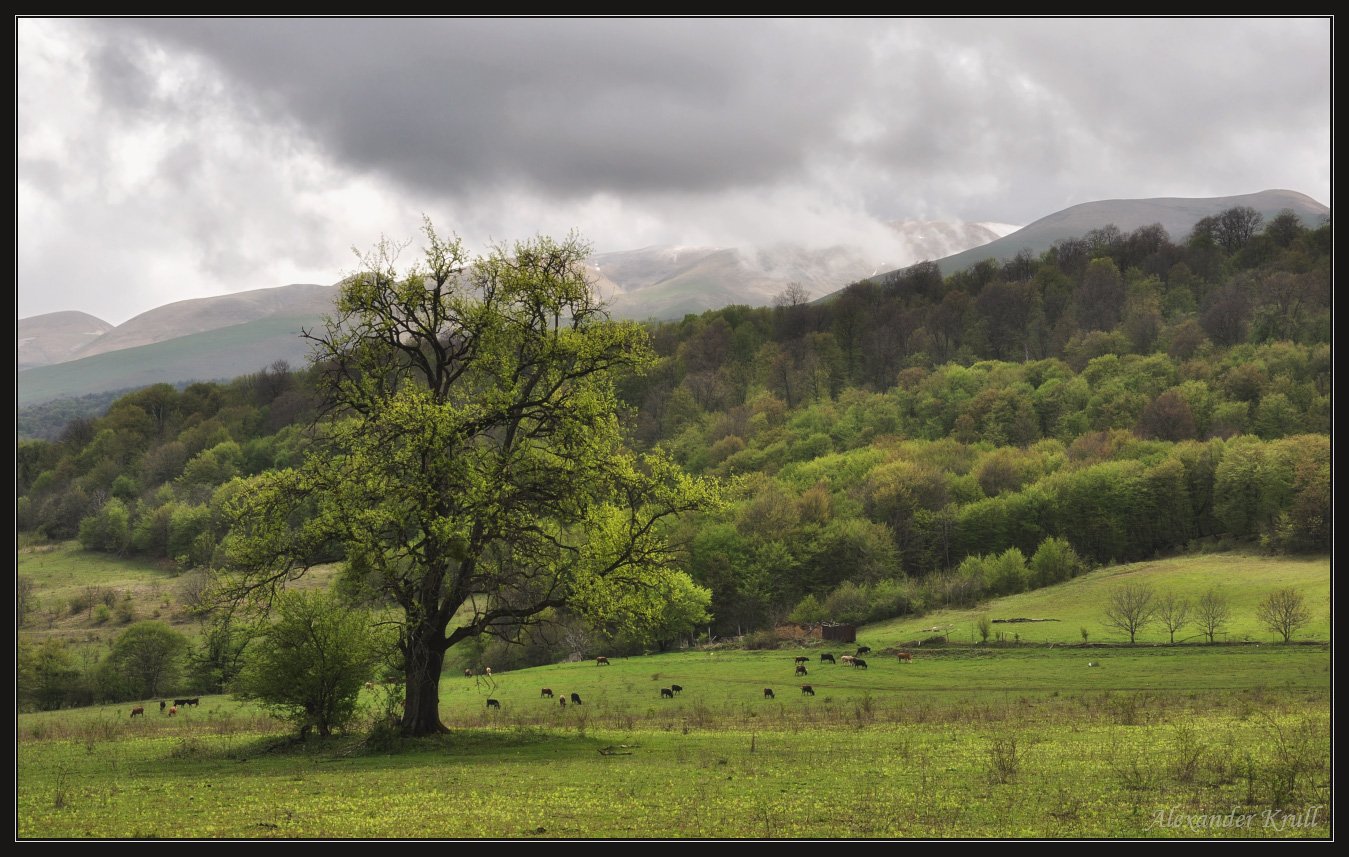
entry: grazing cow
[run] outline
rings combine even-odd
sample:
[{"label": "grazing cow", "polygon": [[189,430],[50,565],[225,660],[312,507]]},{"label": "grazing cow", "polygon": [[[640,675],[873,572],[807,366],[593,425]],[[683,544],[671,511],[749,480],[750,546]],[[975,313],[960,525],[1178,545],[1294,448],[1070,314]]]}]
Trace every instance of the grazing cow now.
[{"label": "grazing cow", "polygon": [[811,685],[802,685],[801,688],[803,695],[808,695],[815,696],[815,691]]},{"label": "grazing cow", "polygon": [[795,663],[800,664],[809,663],[809,658],[805,656],[796,656],[795,659]]},{"label": "grazing cow", "polygon": [[474,674],[472,668],[465,668],[464,673],[465,677],[473,677]]},{"label": "grazing cow", "polygon": [[796,666],[795,673],[798,676],[802,676],[808,674],[806,666],[803,664],[799,664]]},{"label": "grazing cow", "polygon": [[775,699],[774,693],[771,688],[764,688],[763,692],[764,698],[771,699]]},{"label": "grazing cow", "polygon": [[168,707],[168,716],[175,716],[178,711],[177,705]]},{"label": "grazing cow", "polygon": [[558,700],[561,708],[565,708],[567,704],[567,701],[565,697],[560,697]]},{"label": "grazing cow", "polygon": [[840,662],[844,665],[853,665],[857,657],[850,655],[842,655],[840,658]]},{"label": "grazing cow", "polygon": [[670,687],[673,693],[677,695],[679,693],[683,690],[682,686],[673,683]]},{"label": "grazing cow", "polygon": [[493,698],[488,698],[486,701],[486,707],[491,708],[500,709],[500,705],[499,701]]},{"label": "grazing cow", "polygon": [[162,714],[165,709],[167,705],[167,701],[161,700],[159,704],[159,708]]},{"label": "grazing cow", "polygon": [[1087,667],[1097,667],[1100,665],[1096,662],[1089,662]]},{"label": "grazing cow", "polygon": [[596,666],[605,665],[610,665],[607,656],[598,656],[596,659]]},{"label": "grazing cow", "polygon": [[901,662],[908,663],[912,663],[912,654],[906,651],[902,651],[897,654],[897,659]]},{"label": "grazing cow", "polygon": [[131,717],[142,716],[144,715],[144,706],[138,706],[131,709],[130,715]]},{"label": "grazing cow", "polygon": [[543,688],[541,691],[541,698],[554,698],[554,693],[551,688]]},{"label": "grazing cow", "polygon": [[859,667],[864,669],[868,668],[867,662],[860,658],[854,658],[853,663],[854,667]]},{"label": "grazing cow", "polygon": [[660,688],[660,694],[661,698],[674,698],[674,693],[671,688]]},{"label": "grazing cow", "polygon": [[871,652],[871,648],[867,646],[859,646],[855,654],[859,656],[870,653]]},{"label": "grazing cow", "polygon": [[577,705],[582,705],[582,700],[578,693],[572,692],[570,696],[572,704]]},{"label": "grazing cow", "polygon": [[199,697],[195,697],[185,700],[185,704],[194,707],[199,707]]},{"label": "grazing cow", "polygon": [[827,662],[832,663],[836,663],[834,655],[831,653],[822,653],[820,656],[820,662],[822,663]]}]

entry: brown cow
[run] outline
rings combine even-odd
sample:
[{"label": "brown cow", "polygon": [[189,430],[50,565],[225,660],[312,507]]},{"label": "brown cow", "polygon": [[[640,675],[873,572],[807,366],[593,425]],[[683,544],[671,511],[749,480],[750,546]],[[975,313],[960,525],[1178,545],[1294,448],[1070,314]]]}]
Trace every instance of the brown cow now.
[{"label": "brown cow", "polygon": [[808,674],[806,666],[803,664],[798,664],[795,669],[795,675],[800,676],[806,675]]},{"label": "brown cow", "polygon": [[177,705],[168,707],[168,716],[175,716],[178,711]]},{"label": "brown cow", "polygon": [[801,688],[803,695],[808,695],[815,696],[815,691],[811,685],[802,685]]},{"label": "brown cow", "polygon": [[906,651],[902,651],[897,654],[897,659],[901,662],[907,663],[911,663],[913,657],[911,653]]},{"label": "brown cow", "polygon": [[596,665],[610,665],[607,656],[598,656],[596,659]]},{"label": "brown cow", "polygon": [[144,706],[138,706],[131,709],[130,715],[131,717],[140,716],[144,715]]}]

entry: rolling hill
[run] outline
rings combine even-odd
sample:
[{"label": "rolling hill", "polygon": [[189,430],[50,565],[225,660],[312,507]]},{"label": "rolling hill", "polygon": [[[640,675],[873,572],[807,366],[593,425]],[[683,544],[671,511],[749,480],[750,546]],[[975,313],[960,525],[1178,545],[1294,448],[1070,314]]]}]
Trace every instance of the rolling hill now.
[{"label": "rolling hill", "polygon": [[71,310],[40,315],[18,320],[16,327],[16,365],[19,370],[75,359],[79,352],[114,329],[114,325],[86,313]]},{"label": "rolling hill", "polygon": [[278,360],[286,360],[296,367],[304,364],[308,351],[306,343],[298,335],[301,328],[315,324],[317,316],[274,316],[65,362],[21,370],[17,375],[17,406],[22,407],[59,398],[84,395],[109,390],[137,388],[156,383],[178,384],[189,381],[226,380],[263,369]]},{"label": "rolling hill", "polygon": [[1290,190],[1267,190],[1250,194],[1223,197],[1126,199],[1105,200],[1080,204],[1049,215],[998,239],[935,260],[944,276],[966,269],[986,259],[1009,260],[1025,249],[1036,257],[1063,239],[1080,237],[1093,230],[1113,224],[1125,233],[1159,222],[1174,241],[1183,240],[1201,218],[1218,214],[1233,207],[1251,207],[1260,213],[1266,223],[1285,208],[1293,210],[1308,226],[1318,225],[1331,210],[1306,195]]}]

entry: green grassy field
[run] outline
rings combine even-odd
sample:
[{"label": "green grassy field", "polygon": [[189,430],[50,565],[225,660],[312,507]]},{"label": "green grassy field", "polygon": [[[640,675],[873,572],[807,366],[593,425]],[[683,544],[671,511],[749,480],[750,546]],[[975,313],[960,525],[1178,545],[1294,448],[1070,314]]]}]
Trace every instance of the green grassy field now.
[{"label": "green grassy field", "polygon": [[[478,679],[446,674],[441,683],[441,715],[451,734],[409,741],[365,740],[378,715],[382,688],[366,694],[363,721],[352,732],[328,741],[288,744],[285,726],[226,696],[204,697],[201,705],[169,718],[150,700],[145,717],[129,718],[130,704],[18,715],[16,722],[16,838],[245,839],[284,838],[890,838],[967,837],[1331,838],[1331,645],[1322,643],[1091,647],[1069,644],[1076,626],[1054,646],[923,646],[907,664],[882,651],[938,621],[930,617],[863,628],[859,641],[873,647],[867,670],[819,662],[820,652],[851,652],[839,644],[764,651],[716,649],[550,665]],[[1059,587],[989,603],[991,616],[1086,616],[1099,592],[1129,574],[1196,591],[1218,580],[1251,592],[1251,605],[1275,577],[1328,604],[1329,563],[1226,556],[1134,565],[1095,573]],[[580,694],[580,707],[540,696],[546,686],[558,697]],[[794,675],[797,655],[808,657],[806,677]],[[673,700],[659,694],[674,683],[684,688]]]},{"label": "green grassy field", "polygon": [[[991,625],[995,631],[1002,631],[1010,642],[1017,633],[1024,642],[1081,643],[1081,628],[1087,627],[1090,642],[1128,642],[1127,634],[1103,624],[1103,609],[1110,588],[1137,580],[1151,585],[1160,596],[1171,592],[1194,601],[1212,586],[1225,596],[1231,605],[1231,619],[1216,639],[1234,641],[1271,641],[1276,639],[1256,618],[1256,605],[1271,590],[1291,586],[1303,594],[1311,611],[1311,622],[1297,633],[1294,639],[1326,641],[1330,639],[1330,562],[1328,557],[1290,558],[1235,552],[1172,558],[1104,568],[1052,587],[1001,598],[972,609],[937,610],[918,617],[906,617],[867,626],[858,640],[874,647],[902,645],[943,633],[953,642],[976,642],[978,617],[1049,619],[1053,621]],[[1145,627],[1136,640],[1141,643],[1166,642],[1169,636],[1159,622]],[[1177,633],[1177,641],[1199,641],[1200,629],[1193,623]]]},{"label": "green grassy field", "polygon": [[[18,838],[283,838],[1068,837],[1329,836],[1329,660],[1326,646],[1144,649],[1088,669],[1079,653],[1031,651],[879,663],[865,671],[843,666],[810,668],[816,696],[801,696],[788,652],[681,654],[535,668],[498,676],[490,689],[461,676],[442,681],[443,714],[452,734],[375,749],[352,737],[296,747],[281,744],[282,728],[226,697],[210,697],[170,719],[151,706],[146,717],[131,719],[125,706],[20,715],[17,723]],[[1254,818],[1248,828],[1194,829],[1194,818],[1234,813]],[[540,686],[581,694],[584,705],[564,708],[538,696]],[[1316,825],[1294,827],[1289,814],[1318,808]],[[660,699],[658,689],[676,678],[686,689],[675,699]],[[483,707],[487,693],[502,702],[500,711]],[[777,699],[763,699],[764,685],[774,685]]]}]

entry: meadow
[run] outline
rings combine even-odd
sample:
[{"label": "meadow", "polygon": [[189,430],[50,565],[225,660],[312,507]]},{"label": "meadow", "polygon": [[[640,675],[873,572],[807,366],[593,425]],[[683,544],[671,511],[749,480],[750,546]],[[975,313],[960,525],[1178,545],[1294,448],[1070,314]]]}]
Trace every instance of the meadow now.
[{"label": "meadow", "polygon": [[[954,632],[950,643],[910,646],[944,618],[923,617],[861,628],[858,644],[870,646],[867,669],[820,662],[820,653],[851,654],[853,646],[829,643],[755,651],[724,647],[556,664],[472,678],[447,672],[440,685],[446,735],[406,741],[380,726],[400,694],[396,686],[364,691],[362,722],[335,739],[294,743],[283,724],[228,696],[208,696],[171,718],[148,700],[145,717],[129,717],[132,702],[16,716],[16,838],[20,839],[262,839],[1097,838],[1333,838],[1330,645],[1311,628],[1293,645],[1269,643],[1267,633],[1217,645],[1086,645],[1070,639],[1091,612],[1086,577],[1046,590],[992,601],[970,616],[1055,616],[1072,631],[1053,641],[971,645]],[[1179,558],[1165,582],[1201,590],[1218,579],[1241,584],[1229,558]],[[1266,570],[1328,602],[1329,564],[1284,560]],[[1120,569],[1096,571],[1098,590],[1120,581]],[[1158,574],[1154,564],[1135,564],[1127,574]],[[794,675],[797,656],[809,657],[806,677]],[[902,642],[914,656],[902,664],[893,653]],[[1264,576],[1247,581],[1247,589],[1264,591]],[[684,689],[672,699],[659,692],[675,683]],[[558,704],[576,692],[583,704]]]}]

